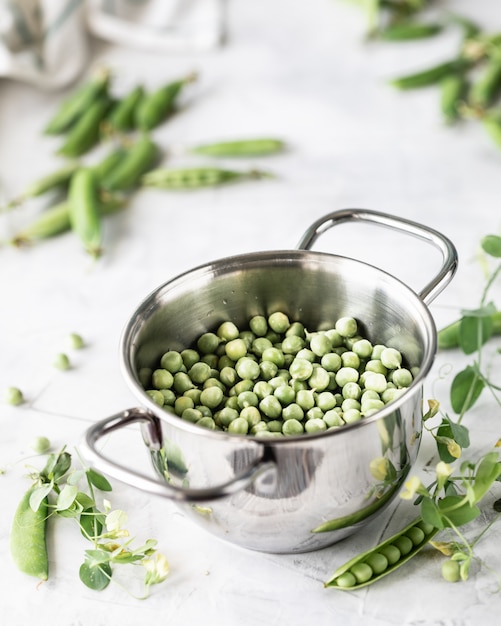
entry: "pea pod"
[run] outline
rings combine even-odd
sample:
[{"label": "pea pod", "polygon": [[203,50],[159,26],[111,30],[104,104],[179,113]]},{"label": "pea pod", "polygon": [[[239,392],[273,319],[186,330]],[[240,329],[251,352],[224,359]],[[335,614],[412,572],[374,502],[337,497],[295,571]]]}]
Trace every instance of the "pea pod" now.
[{"label": "pea pod", "polygon": [[27,490],[16,509],[11,528],[10,539],[10,549],[13,560],[20,571],[44,581],[48,579],[48,556],[46,542],[46,523],[48,511],[48,501],[46,496],[41,502],[37,510],[33,510],[30,505],[30,498],[35,486]]},{"label": "pea pod", "polygon": [[40,196],[50,191],[64,186],[68,184],[72,176],[79,166],[79,162],[72,162],[64,165],[55,171],[36,180],[27,187],[22,194],[5,205],[3,210],[8,210],[17,206],[27,199]]},{"label": "pea pod", "polygon": [[65,141],[57,153],[67,157],[77,157],[86,153],[99,142],[100,136],[101,125],[112,104],[111,98],[107,96],[101,96],[97,100],[93,101],[71,129],[67,136]]},{"label": "pea pod", "polygon": [[143,175],[155,165],[160,153],[158,146],[148,135],[144,135],[133,144],[126,152],[124,156],[114,169],[110,169],[108,174],[101,179],[101,184],[103,188],[109,191],[124,191],[132,188],[138,185]]},{"label": "pea pod", "polygon": [[[71,229],[70,213],[68,200],[48,208],[33,222],[17,233],[11,240],[11,244],[18,247],[30,244],[36,241],[51,238],[68,231]],[[99,201],[99,211],[102,216],[108,216],[122,209],[125,205],[123,199],[116,199],[113,195]]]},{"label": "pea pod", "polygon": [[260,178],[269,176],[269,174],[257,170],[243,171],[238,171],[208,167],[200,167],[196,168],[174,169],[159,168],[146,173],[142,178],[142,185],[163,188],[174,190],[193,189],[207,187],[212,187],[232,182],[249,179]]},{"label": "pea pod", "polygon": [[[461,320],[456,320],[456,321],[439,330],[437,334],[439,349],[447,350],[459,347],[459,332]],[[501,312],[497,312],[491,315],[492,325],[492,335],[501,335]]]},{"label": "pea pod", "polygon": [[494,101],[501,89],[501,53],[489,59],[483,73],[473,85],[472,85],[469,96],[470,103],[475,107],[482,109],[488,108]]},{"label": "pea pod", "polygon": [[438,23],[426,23],[411,21],[406,21],[391,25],[379,32],[379,36],[382,40],[389,41],[402,41],[420,39],[431,37],[436,35],[443,31],[443,26]]},{"label": "pea pod", "polygon": [[459,119],[460,115],[459,107],[465,96],[467,89],[467,83],[464,73],[456,73],[445,77],[440,84],[440,100],[442,115],[447,123],[452,123]]},{"label": "pea pod", "polygon": [[174,110],[177,98],[185,85],[194,80],[195,76],[191,75],[185,78],[168,83],[150,94],[146,94],[141,100],[136,112],[135,119],[136,128],[145,131],[151,130],[163,122]]},{"label": "pea pod", "polygon": [[390,84],[399,89],[403,90],[426,87],[438,83],[446,77],[466,69],[470,62],[462,58],[452,60],[441,63],[424,70],[420,71],[391,80]]},{"label": "pea pod", "polygon": [[501,119],[499,116],[491,115],[485,115],[481,120],[483,127],[495,145],[501,148]]},{"label": "pea pod", "polygon": [[261,156],[273,154],[283,151],[285,145],[282,140],[273,138],[260,138],[256,139],[244,139],[232,141],[226,141],[195,146],[190,149],[191,152],[208,156],[219,157],[244,157]]},{"label": "pea pod", "polygon": [[70,184],[69,195],[69,213],[71,228],[78,236],[82,242],[86,251],[94,257],[98,257],[101,253],[102,234],[101,219],[99,208],[98,187],[98,182],[95,172],[90,168],[81,168],[74,175]]},{"label": "pea pod", "polygon": [[93,166],[93,169],[99,182],[99,185],[102,186],[102,182],[112,172],[125,157],[127,151],[121,146],[110,151],[103,159]]},{"label": "pea pod", "polygon": [[82,114],[84,114],[92,103],[99,97],[107,92],[110,79],[110,72],[105,68],[100,68],[89,80],[69,96],[60,106],[56,113],[46,126],[44,132],[50,135],[57,135],[68,131],[68,130]]},{"label": "pea pod", "polygon": [[105,125],[106,132],[125,132],[133,130],[135,126],[136,113],[141,101],[144,96],[144,89],[140,84],[131,90],[128,94],[115,105],[106,120]]},{"label": "pea pod", "polygon": [[349,590],[354,590],[364,587],[377,581],[399,568],[417,554],[439,530],[435,527],[425,522],[420,517],[391,537],[367,551],[362,553],[338,568],[324,584],[325,587]]}]

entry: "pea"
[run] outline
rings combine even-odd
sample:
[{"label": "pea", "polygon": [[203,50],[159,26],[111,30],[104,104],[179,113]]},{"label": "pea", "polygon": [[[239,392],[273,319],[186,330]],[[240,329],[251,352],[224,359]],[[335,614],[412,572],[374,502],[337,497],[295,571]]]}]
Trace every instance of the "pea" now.
[{"label": "pea", "polygon": [[243,409],[243,408],[251,406],[257,407],[259,403],[259,399],[257,395],[253,392],[249,390],[250,391],[244,391],[238,394],[237,399],[239,407]]},{"label": "pea", "polygon": [[203,405],[213,409],[219,406],[223,400],[223,392],[221,388],[217,386],[211,386],[202,390],[200,397],[200,401]]},{"label": "pea", "polygon": [[285,335],[288,336],[295,335],[299,337],[304,339],[306,335],[305,327],[304,326],[301,322],[295,321],[290,324],[289,328],[285,331]]},{"label": "pea", "polygon": [[162,389],[160,390],[159,390],[163,397],[163,405],[166,406],[173,406],[175,402],[176,398],[176,394],[171,390],[173,389]]},{"label": "pea", "polygon": [[299,351],[305,347],[305,340],[297,335],[289,335],[291,336],[286,336],[282,342],[282,350],[284,354],[296,355]]},{"label": "pea", "polygon": [[388,544],[390,545],[383,546],[380,550],[381,554],[385,557],[390,565],[394,565],[399,561],[401,557],[401,553],[398,547],[395,545]]},{"label": "pea", "polygon": [[355,382],[349,382],[343,386],[342,390],[342,394],[345,399],[353,399],[358,401],[362,394],[362,390],[359,384]]},{"label": "pea", "polygon": [[406,388],[410,386],[413,380],[413,376],[409,370],[405,368],[401,368],[393,372],[391,379],[394,384],[395,384],[397,388]]},{"label": "pea", "polygon": [[220,341],[219,337],[214,333],[210,332],[206,332],[201,335],[197,341],[197,347],[200,352],[204,354],[214,353],[217,349],[219,345]]},{"label": "pea", "polygon": [[460,563],[452,559],[447,559],[443,564],[441,569],[442,575],[445,580],[449,582],[458,582],[460,579]]},{"label": "pea", "polygon": [[255,361],[247,357],[243,357],[236,362],[235,369],[239,377],[243,379],[249,379],[254,380],[258,378],[260,373],[260,369],[259,364]]},{"label": "pea", "polygon": [[227,407],[225,407],[219,411],[218,418],[222,425],[228,428],[230,424],[239,417],[239,413],[237,410]]},{"label": "pea", "polygon": [[329,386],[330,380],[329,373],[324,369],[320,365],[313,370],[311,375],[308,379],[308,385],[313,389],[317,391],[321,391],[325,390]]},{"label": "pea", "polygon": [[384,375],[373,372],[367,372],[367,374],[365,377],[365,388],[379,393],[383,393],[387,386],[387,381]]},{"label": "pea", "polygon": [[332,409],[324,413],[323,419],[326,424],[329,428],[332,427],[338,427],[344,425],[345,423],[338,411]]},{"label": "pea", "polygon": [[278,399],[282,406],[286,406],[291,404],[296,399],[296,394],[290,386],[286,384],[281,384],[274,390],[274,394]]},{"label": "pea", "polygon": [[317,406],[324,411],[330,410],[336,406],[336,400],[335,395],[328,391],[323,391],[317,395],[316,402]]},{"label": "pea", "polygon": [[343,412],[343,419],[347,424],[354,423],[360,420],[362,416],[360,410],[356,409],[350,409],[348,410]]},{"label": "pea", "polygon": [[234,393],[233,394],[237,396],[241,393],[248,391],[253,391],[255,383],[249,379],[245,379],[237,382],[230,390],[230,394]]},{"label": "pea", "polygon": [[261,356],[263,360],[272,362],[279,368],[283,368],[285,360],[283,352],[275,347],[271,346],[264,349]]},{"label": "pea", "polygon": [[206,428],[210,430],[215,430],[216,428],[216,424],[213,418],[209,416],[203,416],[195,423],[199,426]]},{"label": "pea", "polygon": [[282,409],[282,419],[285,421],[293,419],[297,421],[301,421],[304,417],[304,410],[299,404],[292,402],[287,406]]},{"label": "pea", "polygon": [[357,581],[355,576],[352,572],[348,571],[342,574],[336,579],[336,583],[338,587],[345,588],[350,588],[356,585]]},{"label": "pea", "polygon": [[228,341],[225,347],[225,351],[228,357],[237,362],[241,357],[242,359],[247,353],[247,346],[244,340],[240,338],[236,338]]},{"label": "pea", "polygon": [[249,322],[249,326],[252,331],[255,335],[259,337],[263,337],[267,334],[268,330],[268,325],[267,321],[265,317],[261,315],[257,315],[252,317]]},{"label": "pea", "polygon": [[184,366],[188,369],[195,363],[200,360],[200,355],[196,350],[192,349],[186,349],[181,351],[181,358],[182,356]]},{"label": "pea", "polygon": [[354,368],[350,367],[341,367],[336,374],[335,378],[336,382],[342,389],[345,385],[350,382],[358,382],[360,376],[358,370]]},{"label": "pea", "polygon": [[342,367],[350,367],[358,370],[360,367],[360,357],[354,352],[350,350],[346,350],[341,356]]},{"label": "pea", "polygon": [[247,434],[249,428],[249,424],[245,417],[238,417],[231,421],[228,427],[228,432],[238,434]]},{"label": "pea", "polygon": [[311,418],[306,421],[304,425],[305,431],[308,433],[313,433],[322,432],[326,430],[327,426],[325,422],[322,418]]},{"label": "pea", "polygon": [[159,406],[163,406],[164,404],[164,396],[161,391],[157,390],[146,390],[146,394],[150,397],[153,402]]},{"label": "pea", "polygon": [[253,341],[252,346],[252,351],[257,357],[262,357],[264,351],[268,349],[273,348],[273,344],[268,338],[264,337],[258,337]]},{"label": "pea", "polygon": [[181,396],[176,399],[174,405],[174,411],[178,416],[182,416],[184,411],[187,409],[193,409],[195,404],[193,400],[186,396]]},{"label": "pea", "polygon": [[160,360],[160,365],[162,369],[165,369],[173,374],[181,370],[183,365],[183,361],[182,357],[180,353],[176,351],[168,351],[163,354]]},{"label": "pea", "polygon": [[366,559],[367,564],[372,568],[374,574],[380,574],[386,570],[389,564],[388,558],[383,554],[379,552],[374,553],[369,555]]},{"label": "pea", "polygon": [[269,418],[274,419],[280,416],[282,412],[282,407],[278,399],[273,395],[268,395],[261,400],[259,404],[259,408],[261,412]]},{"label": "pea", "polygon": [[290,436],[303,434],[304,430],[303,426],[299,420],[293,419],[289,419],[285,421],[284,420],[282,428],[282,434]]},{"label": "pea", "polygon": [[366,339],[360,339],[353,343],[352,349],[355,354],[360,358],[365,359],[369,358],[371,356],[373,347],[370,341]]},{"label": "pea", "polygon": [[328,336],[322,333],[314,333],[310,338],[310,347],[312,352],[316,355],[320,357],[324,356],[332,351],[332,344]]},{"label": "pea", "polygon": [[362,563],[357,563],[353,565],[350,569],[351,573],[355,576],[357,582],[362,583],[367,582],[373,576],[373,571],[369,564],[361,562]]},{"label": "pea", "polygon": [[248,422],[249,428],[256,426],[261,420],[261,414],[259,410],[256,406],[247,406],[242,409],[240,413],[240,417],[244,418]]},{"label": "pea", "polygon": [[315,404],[315,396],[313,390],[304,389],[306,390],[301,390],[297,391],[296,398],[296,403],[300,405],[302,409],[307,410],[311,409]]},{"label": "pea", "polygon": [[425,538],[425,532],[421,528],[417,526],[413,526],[406,532],[406,536],[411,540],[414,546],[419,545]]},{"label": "pea", "polygon": [[9,404],[16,406],[22,404],[24,401],[24,397],[22,392],[19,388],[15,387],[7,387],[5,394],[5,401]]},{"label": "pea", "polygon": [[261,399],[274,393],[274,389],[270,384],[265,381],[257,381],[253,388],[254,393]]},{"label": "pea", "polygon": [[71,365],[69,358],[65,353],[61,353],[57,354],[53,362],[54,367],[61,370],[66,370],[70,369]]},{"label": "pea", "polygon": [[383,364],[380,359],[370,359],[365,365],[365,372],[372,372],[382,374],[386,377],[388,370]]},{"label": "pea", "polygon": [[46,521],[48,513],[48,501],[47,496],[42,500],[37,510],[33,510],[30,505],[30,498],[36,486],[27,491],[19,503],[13,518],[10,536],[10,549],[12,557],[19,570],[27,574],[43,580],[48,580],[48,557],[46,543]]},{"label": "pea", "polygon": [[305,359],[295,358],[290,367],[289,371],[293,379],[304,381],[310,378],[313,372],[313,366],[311,362]]},{"label": "pea", "polygon": [[184,409],[180,415],[183,420],[189,421],[193,423],[198,423],[203,417],[201,411],[193,407],[189,407]]},{"label": "pea", "polygon": [[401,353],[397,350],[393,348],[386,348],[381,351],[380,359],[382,363],[386,368],[391,369],[395,369],[400,367],[402,362],[402,357]]},{"label": "pea", "polygon": [[355,319],[350,317],[342,317],[337,320],[335,325],[335,329],[341,337],[346,338],[353,337],[358,331],[358,325]]},{"label": "pea", "polygon": [[330,372],[337,372],[341,368],[342,364],[341,357],[337,354],[331,351],[331,353],[324,355],[321,359],[320,365],[326,370]]},{"label": "pea", "polygon": [[168,370],[162,369],[155,369],[152,374],[152,385],[157,389],[167,389],[172,387],[174,381],[174,377]]},{"label": "pea", "polygon": [[226,322],[221,323],[216,332],[216,334],[221,340],[226,341],[231,341],[237,339],[239,336],[240,332],[238,328],[235,323],[228,321],[224,321]]},{"label": "pea", "polygon": [[411,552],[413,547],[413,543],[411,539],[405,535],[401,535],[403,536],[398,537],[394,540],[394,544],[399,550],[402,555],[406,555]]},{"label": "pea", "polygon": [[269,431],[273,432],[277,432],[281,433],[282,431],[283,421],[279,419],[275,419],[277,420],[272,420],[268,421],[267,426]]},{"label": "pea", "polygon": [[268,318],[268,324],[271,329],[275,332],[280,334],[286,332],[290,325],[289,319],[287,315],[281,312],[276,312],[271,314]]}]

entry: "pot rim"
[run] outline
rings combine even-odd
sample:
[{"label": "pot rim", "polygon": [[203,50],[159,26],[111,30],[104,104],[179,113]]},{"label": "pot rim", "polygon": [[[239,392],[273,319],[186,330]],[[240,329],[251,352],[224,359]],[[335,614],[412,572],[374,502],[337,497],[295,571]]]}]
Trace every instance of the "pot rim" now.
[{"label": "pot rim", "polygon": [[[422,385],[433,364],[437,349],[437,333],[435,323],[427,306],[415,291],[401,280],[388,272],[364,261],[330,253],[299,249],[289,249],[260,251],[228,256],[204,263],[175,276],[156,287],[140,302],[128,320],[122,332],[119,345],[120,353],[120,368],[129,388],[142,405],[151,411],[154,415],[180,429],[206,437],[229,438],[233,441],[238,440],[269,445],[284,445],[321,438],[340,436],[345,432],[354,430],[384,419],[421,391]],[[366,268],[383,276],[398,290],[413,302],[426,331],[424,339],[428,339],[424,346],[422,361],[420,368],[409,388],[399,397],[372,415],[357,422],[317,433],[305,433],[279,438],[265,438],[248,434],[244,435],[206,429],[181,419],[175,414],[157,405],[146,393],[138,381],[129,356],[132,343],[131,339],[145,312],[154,309],[161,294],[189,282],[193,282],[198,278],[213,276],[230,271],[243,271],[250,266],[265,261],[283,264],[306,259],[310,263],[315,261],[320,263],[347,262]]]}]

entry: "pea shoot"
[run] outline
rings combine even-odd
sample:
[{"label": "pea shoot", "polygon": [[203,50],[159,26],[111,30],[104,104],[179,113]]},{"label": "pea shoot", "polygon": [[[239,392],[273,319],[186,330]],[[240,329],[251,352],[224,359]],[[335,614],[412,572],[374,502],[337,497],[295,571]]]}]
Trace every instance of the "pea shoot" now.
[{"label": "pea shoot", "polygon": [[[10,539],[10,548],[13,559],[18,568],[25,573],[46,581],[49,576],[48,566],[49,558],[46,538],[47,526],[54,523],[56,517],[73,520],[83,537],[92,546],[85,550],[83,561],[79,569],[79,576],[83,584],[96,591],[104,590],[113,580],[115,569],[129,565],[142,566],[144,592],[139,598],[145,598],[149,595],[151,586],[163,582],[169,574],[169,565],[165,556],[157,551],[157,542],[150,538],[137,548],[133,546],[134,539],[127,529],[127,514],[123,511],[113,508],[105,496],[112,491],[112,486],[103,475],[81,464],[75,465],[72,455],[63,447],[59,452],[47,454],[43,469],[31,472],[32,484],[22,497],[13,518]],[[40,436],[39,443],[50,444],[46,438]]]}]

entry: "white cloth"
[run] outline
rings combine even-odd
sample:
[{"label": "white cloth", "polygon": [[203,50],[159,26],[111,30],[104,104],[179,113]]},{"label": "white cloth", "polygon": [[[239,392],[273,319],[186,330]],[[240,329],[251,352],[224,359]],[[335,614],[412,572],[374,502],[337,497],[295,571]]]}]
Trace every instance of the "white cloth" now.
[{"label": "white cloth", "polygon": [[118,44],[165,52],[177,52],[210,49],[220,44],[224,36],[224,0],[0,0],[0,75],[31,83],[41,88],[50,89],[59,88],[75,80],[85,67],[89,57],[89,35],[94,35]]}]

